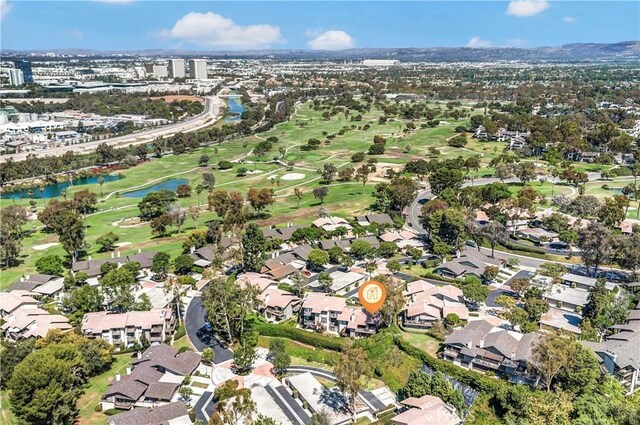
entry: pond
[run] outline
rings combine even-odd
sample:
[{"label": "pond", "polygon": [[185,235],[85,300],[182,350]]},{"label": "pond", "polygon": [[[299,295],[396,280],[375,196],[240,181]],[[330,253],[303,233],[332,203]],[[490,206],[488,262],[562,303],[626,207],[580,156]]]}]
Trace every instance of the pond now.
[{"label": "pond", "polygon": [[188,179],[177,179],[169,179],[151,186],[141,189],[133,191],[127,192],[121,194],[122,197],[145,197],[148,193],[163,190],[170,190],[175,192],[180,185],[189,183]]},{"label": "pond", "polygon": [[[623,188],[610,188],[609,190],[615,194],[619,195],[623,195]],[[627,196],[630,200],[634,200],[634,194],[632,193],[630,194],[627,195]]]},{"label": "pond", "polygon": [[240,97],[229,97],[227,101],[228,110],[227,111],[228,114],[232,114],[225,119],[225,122],[236,122],[241,120],[241,114],[246,110],[243,106],[240,101]]},{"label": "pond", "polygon": [[[93,176],[89,177],[83,178],[73,180],[72,185],[68,182],[57,183],[44,186],[44,191],[41,193],[38,187],[7,193],[2,193],[1,199],[29,199],[29,191],[33,191],[33,198],[39,199],[43,198],[47,199],[61,196],[66,189],[71,186],[77,186],[92,184],[97,184],[99,176]],[[106,183],[107,182],[118,180],[122,178],[122,175],[103,175],[102,177]]]}]

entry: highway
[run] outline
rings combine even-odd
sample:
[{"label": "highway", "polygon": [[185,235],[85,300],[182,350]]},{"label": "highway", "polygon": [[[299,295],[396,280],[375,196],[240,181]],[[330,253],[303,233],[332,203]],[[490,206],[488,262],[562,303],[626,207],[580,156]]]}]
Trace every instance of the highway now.
[{"label": "highway", "polygon": [[102,140],[98,140],[85,143],[58,147],[40,151],[23,152],[7,155],[0,156],[0,163],[12,158],[16,161],[24,160],[30,154],[34,154],[40,156],[59,156],[68,151],[72,151],[77,154],[83,154],[93,152],[100,144],[105,143],[117,147],[147,143],[159,137],[165,138],[180,132],[186,133],[196,131],[212,124],[221,116],[221,110],[225,105],[225,100],[217,96],[209,96],[205,98],[205,108],[203,112],[187,120],[127,135]]}]

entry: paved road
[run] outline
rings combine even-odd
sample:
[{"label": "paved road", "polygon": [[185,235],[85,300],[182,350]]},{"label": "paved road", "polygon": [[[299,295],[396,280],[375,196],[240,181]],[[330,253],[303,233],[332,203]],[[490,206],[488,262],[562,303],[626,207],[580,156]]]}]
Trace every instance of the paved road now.
[{"label": "paved road", "polygon": [[196,419],[201,420],[203,424],[208,423],[210,417],[213,416],[215,405],[216,404],[213,397],[213,393],[209,391],[205,391],[201,396],[196,404],[193,409],[195,413]]},{"label": "paved road", "polygon": [[68,151],[72,151],[77,154],[81,154],[93,152],[101,143],[106,143],[115,147],[133,144],[134,145],[147,143],[159,137],[168,137],[180,132],[192,132],[208,126],[217,120],[220,114],[220,109],[224,105],[224,101],[217,96],[205,97],[205,108],[203,112],[187,120],[180,122],[123,136],[116,137],[68,146],[63,146],[40,151],[30,152],[22,152],[14,154],[0,156],[0,163],[12,158],[16,161],[20,161],[25,159],[27,155],[32,154],[43,156],[59,156]]},{"label": "paved road", "polygon": [[512,294],[513,292],[509,284],[513,279],[520,278],[530,279],[535,274],[526,270],[522,270],[517,273],[501,286],[491,291],[486,301],[485,302],[486,306],[492,308],[499,307],[495,301],[497,297],[501,295],[506,293],[508,295]]},{"label": "paved road", "polygon": [[192,343],[195,347],[197,351],[202,352],[205,348],[209,347],[213,348],[215,354],[214,363],[217,364],[230,360],[233,356],[231,350],[222,347],[212,333],[207,331],[205,327],[205,311],[200,295],[193,298],[187,309],[185,317],[186,331]]},{"label": "paved road", "polygon": [[[315,376],[321,377],[333,382],[337,382],[336,376],[330,371],[322,368],[307,366],[291,366],[287,368],[287,372],[299,372],[301,373],[308,372]],[[370,406],[373,413],[386,407],[372,392],[363,390],[358,393],[366,402]]]}]

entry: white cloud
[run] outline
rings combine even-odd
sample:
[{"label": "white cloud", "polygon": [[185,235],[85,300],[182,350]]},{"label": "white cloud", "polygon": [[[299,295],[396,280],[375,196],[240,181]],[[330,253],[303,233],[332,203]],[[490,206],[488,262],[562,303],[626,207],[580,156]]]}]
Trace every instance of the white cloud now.
[{"label": "white cloud", "polygon": [[81,30],[77,29],[71,29],[69,32],[70,35],[74,38],[78,40],[80,40],[84,39],[84,34]]},{"label": "white cloud", "polygon": [[3,19],[9,13],[13,6],[6,1],[7,0],[0,0],[0,20]]},{"label": "white cloud", "polygon": [[284,42],[279,28],[271,25],[257,25],[241,26],[236,24],[232,20],[211,12],[205,13],[191,12],[179,19],[171,29],[161,31],[161,35],[197,44],[203,47],[243,48],[244,49],[268,46]]},{"label": "white cloud", "polygon": [[542,12],[550,7],[550,6],[547,0],[513,0],[508,4],[507,14],[518,17],[527,17],[536,15]]},{"label": "white cloud", "polygon": [[307,43],[309,47],[314,50],[341,50],[354,47],[355,43],[354,39],[347,33],[341,30],[329,30],[318,35]]},{"label": "white cloud", "polygon": [[564,23],[571,24],[576,22],[576,18],[572,16],[566,16],[562,18],[562,20]]},{"label": "white cloud", "polygon": [[474,48],[482,48],[491,47],[492,43],[488,40],[484,40],[477,36],[475,36],[471,38],[467,44],[467,47]]}]

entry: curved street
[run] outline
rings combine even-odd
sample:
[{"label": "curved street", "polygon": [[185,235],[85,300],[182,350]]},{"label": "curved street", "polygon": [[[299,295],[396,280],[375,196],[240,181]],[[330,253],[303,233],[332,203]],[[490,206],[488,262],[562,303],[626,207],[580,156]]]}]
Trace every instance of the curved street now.
[{"label": "curved street", "polygon": [[217,96],[205,96],[205,108],[201,113],[187,120],[151,129],[145,130],[128,135],[99,140],[78,144],[58,147],[40,151],[23,152],[7,155],[0,155],[0,163],[6,161],[11,157],[15,161],[20,161],[26,159],[27,155],[33,154],[41,156],[59,156],[68,151],[72,151],[77,154],[83,154],[95,151],[98,146],[103,143],[116,147],[121,147],[127,145],[135,145],[147,143],[159,137],[169,137],[179,132],[187,133],[199,130],[210,125],[220,117],[220,111],[224,104],[224,100]]},{"label": "curved street", "polygon": [[206,312],[202,302],[201,296],[197,296],[192,299],[187,308],[185,315],[185,329],[189,339],[194,346],[197,352],[201,352],[208,347],[212,348],[214,352],[214,363],[218,364],[232,359],[233,355],[232,351],[220,345],[213,333],[207,330],[205,325],[206,321]]}]

